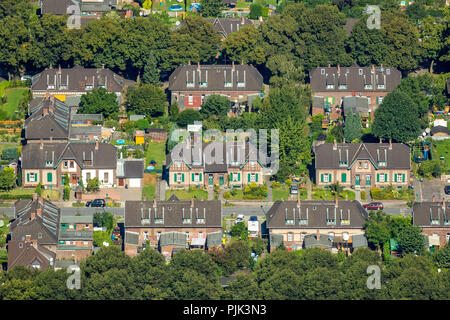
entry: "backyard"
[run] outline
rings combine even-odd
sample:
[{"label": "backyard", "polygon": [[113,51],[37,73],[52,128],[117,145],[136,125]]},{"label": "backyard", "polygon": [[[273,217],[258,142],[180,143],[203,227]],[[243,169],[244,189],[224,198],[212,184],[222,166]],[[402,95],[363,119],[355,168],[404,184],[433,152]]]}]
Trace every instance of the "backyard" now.
[{"label": "backyard", "polygon": [[1,109],[0,116],[0,120],[13,120],[22,118],[22,114],[20,112],[18,107],[21,99],[28,91],[30,89],[24,88],[8,88],[4,89],[5,95],[7,100],[5,104],[2,104]]},{"label": "backyard", "polygon": [[9,191],[1,192],[0,193],[0,199],[8,200],[14,200],[22,198],[23,199],[31,199],[35,189],[31,188],[26,188],[28,189],[22,188],[15,188]]},{"label": "backyard", "polygon": [[160,171],[158,170],[162,170],[163,166],[165,163],[165,143],[163,143],[149,142],[145,154],[145,158],[146,162],[145,164],[145,168],[149,165],[152,160],[156,161],[155,170]]},{"label": "backyard", "polygon": [[190,188],[189,190],[182,189],[178,190],[167,190],[166,193],[166,199],[170,199],[168,198],[173,194],[179,198],[181,200],[199,199],[204,200],[208,200],[208,193],[206,190],[198,189],[194,189]]},{"label": "backyard", "polygon": [[[290,192],[290,188],[287,186],[279,186],[281,187],[273,188],[272,191],[272,199],[273,201],[282,200],[289,200]],[[305,189],[300,189],[298,190],[300,197],[301,200],[306,200],[307,198],[307,190]],[[297,195],[293,194],[295,195],[291,195],[291,199],[297,200]]]},{"label": "backyard", "polygon": [[[437,141],[433,141],[432,145],[432,149],[433,159],[436,160],[440,161],[443,167],[443,174],[449,174],[450,172],[450,139],[446,139],[446,140]],[[444,160],[440,160],[440,156],[444,158]]]},{"label": "backyard", "polygon": [[[329,191],[327,191],[323,189],[315,189],[317,190],[313,190],[312,197],[312,199],[317,200],[331,200],[335,199],[335,196]],[[339,194],[339,199],[346,200],[355,200],[355,192],[350,190],[345,190]]]}]

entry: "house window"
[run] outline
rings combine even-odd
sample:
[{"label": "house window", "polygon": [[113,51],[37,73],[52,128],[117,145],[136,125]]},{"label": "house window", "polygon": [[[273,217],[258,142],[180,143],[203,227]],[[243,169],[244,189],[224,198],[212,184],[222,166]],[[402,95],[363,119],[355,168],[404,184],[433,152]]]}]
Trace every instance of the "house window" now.
[{"label": "house window", "polygon": [[364,162],[364,168],[367,169],[368,167],[368,162]]},{"label": "house window", "polygon": [[30,182],[37,182],[37,173],[27,173],[27,181]]},{"label": "house window", "polygon": [[256,182],[257,180],[256,179],[256,175],[258,174],[252,173],[248,175],[250,176],[250,182]]},{"label": "house window", "polygon": [[301,234],[301,240],[303,241],[306,235],[305,231],[304,233],[303,231]]},{"label": "house window", "polygon": [[186,238],[188,240],[189,240],[190,234],[190,232],[185,232]]},{"label": "house window", "polygon": [[203,104],[205,101],[205,96],[203,93],[201,96],[201,103]]},{"label": "house window", "polygon": [[250,163],[252,169],[256,168],[255,167],[255,163],[256,162],[252,161]]},{"label": "house window", "polygon": [[86,247],[88,245],[88,241],[85,241],[83,242]]},{"label": "house window", "polygon": [[159,241],[161,234],[161,232],[157,232],[157,240]]},{"label": "house window", "polygon": [[287,241],[293,241],[293,233],[291,232],[290,231],[287,235]]},{"label": "house window", "polygon": [[85,228],[89,228],[89,224],[87,224],[86,223]]},{"label": "house window", "polygon": [[332,241],[333,241],[334,237],[334,233],[333,232],[329,232],[329,240]]},{"label": "house window", "polygon": [[88,172],[86,174],[86,181],[89,182],[87,181],[91,180],[91,174],[92,173]]},{"label": "house window", "polygon": [[53,161],[51,160],[46,160],[46,167],[50,167],[53,166]]},{"label": "house window", "polygon": [[379,177],[379,182],[385,182],[385,175],[384,174],[380,174]]},{"label": "house window", "polygon": [[48,183],[52,182],[52,173],[47,173],[47,182],[50,182]]},{"label": "house window", "polygon": [[74,161],[70,161],[70,168],[74,168]]},{"label": "house window", "polygon": [[362,169],[362,162],[359,162],[358,164],[358,168],[361,169]]},{"label": "house window", "polygon": [[363,75],[363,70],[361,69],[359,69],[359,75]]},{"label": "house window", "polygon": [[196,182],[200,182],[200,174],[198,173],[194,173],[192,174],[193,176],[193,181]]},{"label": "house window", "polygon": [[64,161],[64,168],[68,168],[68,161]]},{"label": "house window", "polygon": [[193,104],[193,96],[190,94],[188,97],[188,104]]},{"label": "house window", "polygon": [[324,75],[325,73],[325,69],[321,69],[321,75]]},{"label": "house window", "polygon": [[329,175],[328,174],[324,174],[323,178],[323,182],[329,182]]},{"label": "house window", "polygon": [[40,231],[38,234],[38,239],[42,239],[42,234]]},{"label": "house window", "polygon": [[231,179],[234,183],[235,182],[240,181],[240,173],[230,173]]},{"label": "house window", "polygon": [[294,219],[286,219],[285,221],[287,225],[293,225],[294,223]]},{"label": "house window", "polygon": [[449,242],[450,240],[450,233],[447,233],[446,237],[446,241]]},{"label": "house window", "polygon": [[378,103],[381,104],[383,100],[383,98],[381,95],[378,99]]},{"label": "house window", "polygon": [[106,172],[104,174],[104,183],[109,183],[109,174],[110,173]]}]

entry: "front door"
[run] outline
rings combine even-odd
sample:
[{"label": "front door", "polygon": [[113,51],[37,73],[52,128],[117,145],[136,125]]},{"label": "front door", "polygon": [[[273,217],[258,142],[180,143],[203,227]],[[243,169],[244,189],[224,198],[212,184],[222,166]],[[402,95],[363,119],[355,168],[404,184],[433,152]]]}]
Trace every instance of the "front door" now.
[{"label": "front door", "polygon": [[360,185],[360,175],[356,175],[355,178],[355,185],[358,186]]},{"label": "front door", "polygon": [[221,187],[224,183],[224,177],[225,176],[221,175],[219,177],[219,184]]},{"label": "front door", "polygon": [[119,183],[118,181],[119,186],[124,186],[124,178],[119,178]]},{"label": "front door", "polygon": [[71,184],[76,184],[78,183],[76,174],[72,174],[71,177]]},{"label": "front door", "polygon": [[209,176],[209,185],[213,185],[213,176],[211,173]]},{"label": "front door", "polygon": [[366,185],[369,186],[371,185],[371,175],[366,175]]}]

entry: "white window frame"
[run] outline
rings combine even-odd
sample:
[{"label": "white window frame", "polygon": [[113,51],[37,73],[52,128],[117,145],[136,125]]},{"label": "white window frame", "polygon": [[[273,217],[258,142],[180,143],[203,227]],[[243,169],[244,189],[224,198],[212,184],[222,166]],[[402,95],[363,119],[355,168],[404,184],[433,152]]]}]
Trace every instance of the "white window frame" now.
[{"label": "white window frame", "polygon": [[188,97],[188,104],[191,105],[193,104],[193,96],[191,93]]},{"label": "white window frame", "polygon": [[385,179],[385,173],[380,173],[379,178],[379,182],[382,183],[386,182]]},{"label": "white window frame", "polygon": [[192,181],[196,182],[200,182],[200,174],[198,173],[194,173],[194,180]]},{"label": "white window frame", "polygon": [[250,173],[250,182],[256,182],[256,173]]},{"label": "white window frame", "polygon": [[330,182],[328,181],[329,177],[329,174],[327,173],[325,173],[323,178],[323,182],[326,183]]},{"label": "white window frame", "polygon": [[288,232],[287,235],[287,241],[293,241],[294,235],[292,232]]}]

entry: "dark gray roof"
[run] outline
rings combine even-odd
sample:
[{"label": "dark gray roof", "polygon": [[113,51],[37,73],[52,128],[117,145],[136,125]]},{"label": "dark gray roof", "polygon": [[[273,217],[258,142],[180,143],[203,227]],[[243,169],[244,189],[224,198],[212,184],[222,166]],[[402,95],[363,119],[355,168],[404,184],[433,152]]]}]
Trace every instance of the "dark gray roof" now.
[{"label": "dark gray roof", "polygon": [[446,227],[450,229],[450,205],[446,202],[438,201],[440,202],[429,202],[415,203],[412,208],[413,210],[412,216],[413,220],[413,224],[417,225],[421,227],[434,227],[439,228]]},{"label": "dark gray roof", "polygon": [[450,135],[450,131],[447,127],[443,126],[435,126],[431,128],[431,134],[433,135],[437,133],[444,133],[448,135]]},{"label": "dark gray roof", "polygon": [[108,92],[122,92],[124,83],[124,79],[108,69],[82,68],[84,67],[76,66],[70,69],[46,69],[32,78],[32,84],[31,89],[34,94],[41,92],[41,93],[50,92],[78,92],[83,93],[91,91],[85,85],[93,85],[94,88],[98,88],[105,85]]},{"label": "dark gray roof", "polygon": [[222,231],[218,231],[218,232],[209,233],[207,234],[206,245],[209,246],[217,246],[222,244]]},{"label": "dark gray roof", "polygon": [[161,247],[170,245],[174,245],[185,246],[187,243],[187,237],[185,233],[183,232],[177,232],[173,231],[175,232],[165,232],[161,233],[159,240],[159,246]]},{"label": "dark gray roof", "polygon": [[239,29],[246,25],[253,25],[252,21],[242,16],[241,18],[209,18],[205,19],[212,23],[216,30],[226,38],[228,37],[228,35],[234,32],[239,31]]},{"label": "dark gray roof", "polygon": [[[396,68],[390,67],[375,67],[372,74],[372,67],[351,66],[353,67],[340,67],[338,72],[338,67],[318,67],[310,72],[310,81],[312,92],[389,92],[396,88],[401,79],[401,73]],[[340,85],[345,85],[348,87],[341,89],[337,88]],[[334,85],[334,88],[327,89],[327,85]],[[372,85],[372,88],[365,87],[365,85]],[[378,86],[384,84],[384,88]]]},{"label": "dark gray roof", "polygon": [[[379,167],[378,162],[387,162],[386,167],[380,167],[383,169],[410,169],[410,148],[404,144],[398,143],[392,143],[392,149],[389,148],[389,143],[354,143],[338,144],[335,151],[332,143],[326,143],[315,147],[315,165],[316,169],[337,169],[350,168],[358,160],[370,160],[378,170]],[[347,166],[340,166],[340,161],[347,162]]]},{"label": "dark gray roof", "polygon": [[135,159],[137,160],[129,160],[125,161],[124,165],[124,169],[125,177],[128,178],[143,178],[144,174],[144,160],[139,160]]},{"label": "dark gray roof", "polygon": [[[291,229],[295,228],[308,229],[318,229],[322,228],[331,229],[362,229],[367,217],[367,213],[358,201],[339,200],[337,208],[334,201],[329,201],[309,200],[301,201],[299,207],[297,201],[279,201],[275,202],[266,214],[267,229],[276,228]],[[300,220],[306,222],[302,225]],[[332,219],[335,223],[329,223]]]},{"label": "dark gray roof", "polygon": [[75,4],[75,1],[67,0],[41,0],[41,14],[63,15],[67,14],[67,8],[70,6]]},{"label": "dark gray roof", "polygon": [[317,235],[315,234],[308,234],[306,235],[305,235],[303,244],[305,249],[315,247],[322,247],[331,248],[333,243],[328,234],[319,234],[319,239],[317,239]]},{"label": "dark gray roof", "polygon": [[[56,254],[52,252],[44,247],[39,245],[36,247],[31,244],[33,243],[26,243],[23,241],[8,241],[8,268],[9,270],[19,265],[22,266],[32,267],[34,265],[39,265],[40,270],[45,270],[49,268],[53,267],[56,259]],[[22,248],[18,245],[22,242]]]},{"label": "dark gray roof", "polygon": [[[251,65],[246,65],[234,64],[234,72],[232,65],[186,65],[178,67],[171,75],[169,79],[169,91],[200,91],[204,92],[227,91],[254,91],[258,92],[262,90],[263,84],[263,77],[256,68]],[[199,81],[208,83],[202,88]],[[232,85],[226,87],[224,83],[228,82]],[[188,82],[193,84],[188,87]]]},{"label": "dark gray roof", "polygon": [[368,242],[366,236],[363,234],[360,234],[356,235],[352,235],[352,246],[353,248],[368,247]]},{"label": "dark gray roof", "polygon": [[93,231],[86,231],[82,230],[74,231],[67,230],[65,231],[60,231],[58,240],[92,240],[93,238]]},{"label": "dark gray roof", "polygon": [[354,113],[358,113],[362,116],[368,116],[369,114],[369,101],[367,97],[349,96],[347,97],[343,97],[343,111],[344,115],[348,114],[349,112]]},{"label": "dark gray roof", "polygon": [[125,244],[133,245],[138,246],[139,244],[139,233],[129,231],[125,231]]},{"label": "dark gray roof", "polygon": [[[11,232],[11,239],[14,240],[23,241],[26,235],[30,235],[32,240],[36,240],[41,244],[51,244],[56,243],[58,235],[58,228],[60,216],[60,209],[51,202],[39,197],[36,199],[25,199],[16,201],[15,206],[15,220],[11,224],[10,228]],[[38,214],[38,210],[41,210],[41,215]],[[30,219],[34,213],[34,219]],[[42,237],[38,237],[40,233]]]},{"label": "dark gray roof", "polygon": [[93,125],[89,126],[71,126],[70,129],[70,137],[82,136],[89,135],[93,135],[100,136],[101,134],[101,128],[103,128],[99,125]]},{"label": "dark gray roof", "polygon": [[[195,200],[185,200],[155,201],[126,201],[125,206],[125,227],[148,227],[152,228],[163,227],[187,228],[204,227],[221,227],[221,202],[218,200],[207,200],[203,201]],[[155,218],[160,219],[162,223],[156,223]],[[186,223],[183,223],[183,216],[186,221]]]},{"label": "dark gray roof", "polygon": [[101,2],[97,1],[87,2],[81,2],[81,12],[109,12],[113,7],[114,9],[117,5],[117,0],[104,0]]},{"label": "dark gray roof", "polygon": [[[98,143],[98,150],[96,150],[96,143],[87,143],[70,142],[64,143],[43,144],[42,150],[39,143],[26,144],[22,149],[22,168],[25,169],[51,168],[55,168],[64,160],[75,160],[82,169],[109,168],[115,169],[117,164],[117,153],[116,149],[113,145],[105,143]],[[46,165],[47,161],[53,161],[53,164]]]},{"label": "dark gray roof", "polygon": [[100,112],[100,114],[84,114],[72,113],[71,116],[71,121],[103,121],[103,116]]}]

